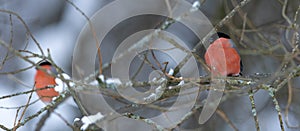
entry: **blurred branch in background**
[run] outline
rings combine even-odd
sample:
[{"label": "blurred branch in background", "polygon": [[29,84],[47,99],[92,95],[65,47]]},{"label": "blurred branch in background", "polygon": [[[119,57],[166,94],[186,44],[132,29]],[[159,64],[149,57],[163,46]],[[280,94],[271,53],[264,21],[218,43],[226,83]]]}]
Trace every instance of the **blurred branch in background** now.
[{"label": "blurred branch in background", "polygon": [[[112,83],[108,82],[111,78],[104,76],[107,78],[99,78],[96,84],[89,82],[90,78],[98,78],[100,74],[109,69],[110,63],[106,63],[102,65],[102,58],[105,54],[100,54],[100,47],[97,46],[99,42],[95,30],[93,33],[98,51],[99,70],[84,81],[73,81],[75,85],[68,85],[68,90],[60,94],[55,100],[33,113],[27,110],[39,100],[32,99],[33,92],[39,90],[43,90],[54,87],[47,87],[40,89],[34,89],[34,84],[17,79],[12,79],[13,76],[33,68],[39,68],[35,61],[31,58],[37,58],[43,60],[48,60],[57,70],[58,74],[50,74],[58,77],[62,74],[63,70],[52,58],[49,49],[47,54],[44,53],[42,47],[32,34],[30,29],[22,18],[17,13],[8,10],[0,9],[0,12],[7,14],[9,17],[10,37],[8,43],[0,39],[0,46],[4,48],[6,52],[1,58],[0,75],[10,77],[12,81],[19,85],[26,85],[28,90],[0,96],[0,100],[8,99],[24,95],[27,97],[26,102],[22,105],[15,107],[1,105],[0,110],[16,110],[15,119],[12,127],[0,124],[0,128],[4,130],[16,130],[36,118],[41,117],[37,125],[36,130],[41,130],[44,125],[51,114],[58,116],[73,130],[78,130],[84,123],[79,126],[71,125],[72,122],[65,120],[64,115],[56,112],[57,107],[63,103],[71,95],[76,101],[77,105],[84,115],[92,115],[98,113],[85,111],[82,102],[78,96],[77,92],[94,95],[95,94],[101,94],[122,104],[116,110],[123,115],[107,114],[101,114],[99,120],[93,121],[96,123],[102,123],[109,122],[123,116],[149,124],[153,128],[159,130],[177,130],[184,129],[187,123],[192,123],[202,128],[207,130],[211,129],[222,130],[222,128],[217,129],[211,123],[215,123],[220,126],[223,121],[232,130],[242,130],[242,124],[237,122],[238,116],[231,108],[226,108],[226,104],[231,105],[232,98],[241,98],[246,97],[250,99],[248,103],[244,101],[238,107],[244,106],[249,109],[242,113],[246,117],[248,113],[252,114],[251,120],[254,124],[250,122],[251,129],[262,130],[266,127],[261,123],[267,123],[259,115],[263,115],[260,101],[262,98],[257,95],[262,91],[266,91],[268,95],[268,101],[273,102],[272,110],[276,111],[278,117],[277,122],[279,127],[275,129],[288,130],[299,130],[299,96],[295,95],[299,90],[300,62],[299,39],[299,21],[300,3],[296,1],[281,0],[270,2],[281,6],[275,6],[281,8],[280,18],[273,20],[269,23],[256,24],[262,22],[257,22],[251,11],[251,4],[257,4],[258,1],[252,0],[244,0],[240,2],[233,0],[225,2],[222,2],[224,7],[224,16],[214,24],[214,30],[229,32],[239,49],[242,56],[245,67],[244,76],[240,77],[229,77],[225,79],[226,87],[221,105],[208,123],[211,124],[198,125],[197,121],[191,118],[198,116],[206,100],[198,98],[196,103],[191,111],[186,114],[176,126],[169,129],[165,129],[147,117],[147,114],[140,113],[141,110],[153,110],[163,114],[167,109],[165,105],[173,104],[181,89],[187,90],[194,87],[202,87],[198,89],[202,93],[210,89],[211,83],[211,79],[209,75],[203,75],[198,78],[185,78],[176,73],[170,73],[171,68],[178,72],[183,67],[190,57],[195,57],[200,66],[208,68],[203,61],[203,57],[197,53],[204,42],[213,34],[209,34],[201,40],[195,43],[194,50],[184,60],[174,67],[169,67],[168,61],[163,61],[159,60],[159,54],[153,50],[149,51],[144,54],[139,54],[139,58],[142,62],[130,81],[126,83],[122,83],[113,79]],[[141,90],[146,89],[152,85],[156,85],[165,91],[155,90],[155,92],[144,99],[145,101],[154,99],[159,94],[163,94],[155,102],[148,104],[138,104],[127,101],[118,93],[117,88],[125,89],[131,86]],[[14,24],[12,19],[17,18],[23,25],[26,30],[26,34],[33,40],[39,52],[33,52],[25,48],[21,50],[14,48]],[[176,43],[176,40],[166,37],[161,32],[157,32],[146,37],[148,41],[140,41],[134,45],[143,44],[149,44],[153,38],[159,38],[171,43],[174,47],[166,50],[179,49],[185,52],[185,48]],[[143,82],[138,82],[139,74],[143,74],[142,69],[144,66],[148,66],[155,70],[160,70],[162,73],[160,78]],[[2,67],[7,66],[7,61],[16,56],[21,61],[28,63],[30,66],[19,69],[12,69],[8,71],[1,71]],[[157,30],[162,31],[168,29],[174,24],[174,19],[167,19],[159,23],[163,23]],[[65,0],[86,18],[92,30],[94,28],[87,15],[78,7],[73,2]],[[209,1],[201,1],[196,9],[200,9]],[[68,83],[71,81],[61,77],[62,82]],[[172,6],[168,6],[169,14],[172,15]],[[194,92],[188,92],[182,95],[187,96]],[[94,126],[88,126],[89,129],[94,129]],[[293,8],[292,4],[298,7]],[[263,102],[263,106],[268,105]],[[121,59],[122,55],[117,58]],[[258,68],[262,65],[262,69]],[[289,116],[292,116],[292,121]]]}]

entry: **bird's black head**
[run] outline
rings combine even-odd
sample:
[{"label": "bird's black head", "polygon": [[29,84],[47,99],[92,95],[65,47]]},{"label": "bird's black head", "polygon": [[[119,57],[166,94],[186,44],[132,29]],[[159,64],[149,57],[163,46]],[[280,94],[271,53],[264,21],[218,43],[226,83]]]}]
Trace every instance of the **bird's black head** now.
[{"label": "bird's black head", "polygon": [[42,61],[37,65],[41,66],[46,65],[51,65],[49,66],[53,65],[49,62],[50,61],[44,60]]},{"label": "bird's black head", "polygon": [[221,38],[225,38],[230,39],[230,36],[226,34],[221,32],[217,32],[218,37]]},{"label": "bird's black head", "polygon": [[214,34],[210,37],[209,42],[211,43],[220,38],[223,38],[230,39],[229,35],[226,34],[221,32],[218,32]]}]

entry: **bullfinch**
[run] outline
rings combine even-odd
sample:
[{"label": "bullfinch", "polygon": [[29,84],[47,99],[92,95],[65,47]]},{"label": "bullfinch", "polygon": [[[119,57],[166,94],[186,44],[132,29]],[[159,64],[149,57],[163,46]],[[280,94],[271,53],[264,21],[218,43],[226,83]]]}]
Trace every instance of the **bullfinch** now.
[{"label": "bullfinch", "polygon": [[241,72],[243,67],[242,66],[242,62],[239,54],[235,47],[234,43],[233,42],[228,35],[224,34],[225,33],[217,32],[218,38],[209,45],[205,54],[205,61],[209,68],[212,74],[212,75],[225,76],[237,76],[242,75]]},{"label": "bullfinch", "polygon": [[35,88],[37,89],[41,89],[36,91],[37,95],[41,98],[39,99],[46,103],[51,102],[53,97],[57,97],[59,94],[60,93],[54,90],[56,89],[52,88],[43,89],[40,88],[52,87],[50,86],[54,87],[57,85],[55,81],[55,77],[48,73],[54,70],[54,67],[52,67],[51,63],[47,61],[41,61],[43,62],[39,63],[39,67],[42,69],[36,68],[35,81]]}]

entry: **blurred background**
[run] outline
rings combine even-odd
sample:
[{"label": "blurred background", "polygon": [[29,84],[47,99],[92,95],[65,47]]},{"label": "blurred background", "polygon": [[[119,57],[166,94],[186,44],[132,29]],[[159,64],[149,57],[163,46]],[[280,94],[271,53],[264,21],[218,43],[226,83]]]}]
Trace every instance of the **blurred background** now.
[{"label": "blurred background", "polygon": [[[274,74],[284,72],[278,79],[283,78],[300,64],[299,46],[300,1],[298,0],[277,0],[272,1],[266,0],[249,0],[249,3],[237,11],[233,17],[228,20],[221,26],[217,24],[232,11],[236,7],[240,5],[241,0],[200,0],[201,5],[199,9],[208,18],[218,31],[224,32],[230,35],[239,49],[244,65],[243,76],[249,76],[255,73],[267,73]],[[0,1],[0,40],[10,43],[13,48],[17,50],[27,50],[39,54],[40,52],[34,41],[29,35],[28,31],[22,22],[15,16],[3,11],[10,11],[19,15],[26,24],[33,35],[45,53],[49,49],[54,62],[67,73],[72,75],[72,57],[77,38],[87,21],[82,14],[67,2],[63,0],[34,0],[20,1],[16,0],[4,1]],[[34,83],[35,68],[29,63],[19,58],[13,53],[8,51],[6,47],[0,45],[0,96],[4,96],[20,92],[31,90]],[[300,129],[299,91],[299,78],[296,77],[290,80],[277,92],[276,97],[279,101],[283,116],[285,129],[289,131],[295,131]],[[74,119],[78,117],[83,117],[81,113],[73,99],[69,98],[54,111],[62,116],[64,119],[52,113],[40,130],[36,128],[40,120],[45,113],[27,123],[18,129],[22,131],[41,130],[45,131],[60,130],[67,131],[72,129],[67,125],[65,121],[72,124]],[[247,95],[232,94],[227,97],[225,101],[220,104],[219,109],[223,111],[235,126],[238,130],[256,130],[255,125],[251,111],[251,104]],[[118,45],[119,40],[131,33],[132,29],[155,28],[162,18],[158,17],[139,18],[128,20],[125,23],[121,24],[107,36],[105,44],[101,45],[101,49],[103,58],[103,64],[109,62],[112,58],[114,52]],[[260,127],[264,131],[275,131],[280,130],[278,116],[271,98],[268,92],[264,90],[258,90],[254,96]],[[25,105],[28,99],[28,95],[20,95],[4,99],[0,99],[0,124],[9,128],[13,127],[19,105]],[[185,123],[174,130],[204,130],[229,131],[234,129],[218,115],[215,113],[211,119],[204,125],[197,124],[198,117],[200,112],[199,111]],[[113,0],[91,0],[85,1],[73,0],[72,2],[90,18],[97,11]],[[189,48],[193,48],[199,41],[179,26],[176,25],[167,29],[189,43]],[[29,116],[40,110],[45,104],[39,101],[27,107],[28,109],[23,117]],[[264,79],[263,82],[269,84],[276,80],[276,78]],[[199,47],[198,53],[202,58],[205,47]],[[285,112],[286,105],[289,105],[288,121]],[[136,129],[130,125],[127,125],[124,130]],[[159,59],[170,59],[158,53]],[[38,96],[34,93],[31,100],[38,100]],[[29,67],[29,69],[19,72],[15,71]],[[30,59],[37,62],[42,59],[34,58]],[[103,70],[109,76],[110,70]],[[117,10],[110,14],[122,13]],[[186,0],[193,5],[194,0]],[[207,74],[200,70],[201,75]],[[121,127],[113,129],[122,130]],[[139,65],[139,62],[132,64],[135,65]],[[152,130],[148,126],[146,130]],[[139,79],[146,79],[140,76]],[[290,129],[289,126],[296,126]],[[92,99],[89,104],[93,104]],[[89,108],[92,113],[93,108]],[[172,67],[172,61],[169,66]],[[143,129],[143,127],[135,130]]]}]

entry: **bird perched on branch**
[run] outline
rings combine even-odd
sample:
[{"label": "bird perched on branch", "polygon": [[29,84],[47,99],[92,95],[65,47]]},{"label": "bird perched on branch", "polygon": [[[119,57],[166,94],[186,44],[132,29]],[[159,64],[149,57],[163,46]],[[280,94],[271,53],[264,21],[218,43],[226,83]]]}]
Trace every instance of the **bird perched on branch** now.
[{"label": "bird perched on branch", "polygon": [[239,54],[235,47],[234,43],[233,42],[228,35],[224,34],[225,33],[218,32],[217,34],[219,38],[212,42],[207,49],[206,53],[205,54],[205,61],[209,68],[212,74],[212,75],[225,76],[237,76],[241,75],[242,68],[242,62]]},{"label": "bird perched on branch", "polygon": [[[53,68],[50,62],[46,61],[42,61],[44,62],[39,63],[40,70],[39,68],[36,68],[35,83],[35,88],[37,89],[41,89],[36,91],[37,94],[43,102],[51,102],[53,97],[57,97],[59,94],[58,92],[53,89],[55,88],[51,88],[51,86],[54,87],[56,86],[55,77],[49,74],[53,69]],[[47,88],[48,87],[50,88]],[[45,89],[42,89],[43,88]]]},{"label": "bird perched on branch", "polygon": [[[36,93],[44,103],[48,103],[52,101],[53,98],[59,96],[59,93],[64,91],[66,87],[66,84],[59,78],[57,78],[53,75],[56,75],[56,73],[55,69],[50,62],[46,61],[43,61],[38,64],[39,68],[36,68],[35,81],[35,89],[37,89]],[[65,79],[70,79],[70,76],[64,73],[57,75],[60,76],[64,78]],[[74,84],[70,82],[69,84]],[[50,73],[52,72],[53,74]]]}]

